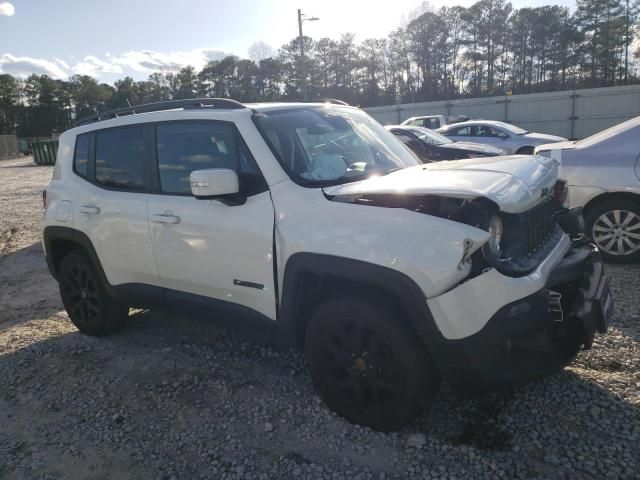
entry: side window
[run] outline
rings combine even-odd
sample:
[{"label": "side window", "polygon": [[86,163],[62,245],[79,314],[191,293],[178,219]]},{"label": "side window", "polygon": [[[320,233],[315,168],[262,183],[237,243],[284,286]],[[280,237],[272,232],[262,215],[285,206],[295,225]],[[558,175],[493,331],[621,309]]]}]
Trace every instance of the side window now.
[{"label": "side window", "polygon": [[96,165],[95,180],[97,184],[108,187],[134,191],[144,191],[144,172],[145,152],[144,127],[136,126],[96,132],[96,146],[95,161]]},{"label": "side window", "polygon": [[256,164],[247,148],[242,141],[238,141],[235,131],[231,125],[211,122],[186,122],[173,124],[158,125],[156,130],[157,146],[157,158],[161,192],[173,194],[191,194],[190,175],[193,170],[220,168],[232,169],[238,173],[241,194],[249,195],[265,189],[265,184]]},{"label": "side window", "polygon": [[410,122],[409,125],[416,126],[423,126],[424,124],[424,120],[422,119],[417,119]]},{"label": "side window", "polygon": [[86,178],[88,174],[89,146],[90,134],[83,134],[76,137],[76,141],[73,164],[74,171],[80,176]]},{"label": "side window", "polygon": [[479,136],[488,137],[499,137],[500,135],[500,131],[490,126],[479,126],[478,129],[479,133],[478,134]]},{"label": "side window", "polygon": [[439,119],[433,118],[427,120],[425,125],[424,126],[430,129],[436,129],[440,128],[440,124]]},{"label": "side window", "polygon": [[470,136],[469,127],[462,127],[460,128],[456,128],[452,129],[447,132],[448,135],[463,136]]}]

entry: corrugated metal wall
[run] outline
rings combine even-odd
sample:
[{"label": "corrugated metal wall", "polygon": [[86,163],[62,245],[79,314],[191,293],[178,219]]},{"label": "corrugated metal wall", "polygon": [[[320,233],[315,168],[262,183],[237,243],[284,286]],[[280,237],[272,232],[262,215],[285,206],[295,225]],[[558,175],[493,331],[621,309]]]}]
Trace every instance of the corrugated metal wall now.
[{"label": "corrugated metal wall", "polygon": [[569,138],[582,138],[634,117],[640,115],[640,85],[576,90],[519,95],[504,97],[491,97],[430,102],[366,108],[366,111],[384,125],[398,123],[412,116],[441,114],[446,115],[464,115],[474,118],[501,120],[518,125],[529,130],[558,135]]},{"label": "corrugated metal wall", "polygon": [[0,159],[13,158],[18,157],[18,148],[17,137],[14,135],[0,135]]}]

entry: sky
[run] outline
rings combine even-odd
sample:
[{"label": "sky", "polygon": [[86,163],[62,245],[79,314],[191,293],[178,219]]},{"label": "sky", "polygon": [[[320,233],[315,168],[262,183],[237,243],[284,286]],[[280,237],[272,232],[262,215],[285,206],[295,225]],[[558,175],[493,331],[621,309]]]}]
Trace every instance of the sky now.
[{"label": "sky", "polygon": [[[74,74],[86,74],[108,83],[128,75],[140,80],[157,71],[175,71],[186,64],[200,69],[208,61],[232,54],[248,59],[248,47],[257,41],[263,41],[276,49],[298,36],[297,9],[301,8],[308,17],[320,17],[319,21],[303,22],[304,34],[316,38],[326,37],[337,38],[345,32],[355,33],[357,42],[372,37],[384,37],[423,4],[423,0],[211,0],[0,0],[0,72],[25,77],[32,73],[49,75],[63,80]],[[574,8],[575,0],[512,0],[514,8],[554,3]],[[434,8],[456,5],[470,6],[474,0],[431,0],[430,5]]]}]

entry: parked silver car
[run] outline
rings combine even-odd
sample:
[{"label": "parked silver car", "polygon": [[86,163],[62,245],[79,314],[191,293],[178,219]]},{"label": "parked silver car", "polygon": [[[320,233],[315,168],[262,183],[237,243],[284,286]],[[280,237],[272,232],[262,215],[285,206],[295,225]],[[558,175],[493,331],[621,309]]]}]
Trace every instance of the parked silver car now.
[{"label": "parked silver car", "polygon": [[569,182],[571,206],[583,206],[586,227],[607,260],[622,262],[640,259],[640,116],[579,141],[549,144],[537,147],[535,153],[556,159],[561,163],[561,177]]},{"label": "parked silver car", "polygon": [[486,144],[498,147],[506,151],[510,154],[532,154],[536,146],[553,142],[562,142],[567,140],[566,138],[528,131],[516,126],[504,122],[487,120],[474,120],[448,125],[436,131],[457,141],[467,141]]}]

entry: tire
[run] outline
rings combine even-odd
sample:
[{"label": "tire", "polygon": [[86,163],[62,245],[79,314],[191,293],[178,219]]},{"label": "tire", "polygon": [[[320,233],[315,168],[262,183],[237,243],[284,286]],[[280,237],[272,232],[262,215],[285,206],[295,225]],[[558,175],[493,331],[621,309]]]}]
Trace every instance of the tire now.
[{"label": "tire", "polygon": [[305,358],[310,367],[313,384],[328,407],[351,422],[370,427],[375,430],[386,432],[399,429],[415,418],[428,405],[435,399],[440,385],[440,373],[414,332],[400,321],[397,313],[382,302],[365,300],[356,296],[329,299],[319,306],[310,318],[305,337]]},{"label": "tire", "polygon": [[516,154],[523,155],[533,155],[534,151],[534,147],[532,146],[527,146],[519,148],[516,152]]},{"label": "tire", "polygon": [[599,248],[605,260],[616,263],[632,262],[640,260],[640,201],[632,198],[619,197],[607,199],[598,203],[587,211],[585,218],[588,233]]},{"label": "tire", "polygon": [[93,265],[86,255],[80,252],[72,252],[62,259],[58,277],[60,293],[65,308],[71,320],[80,332],[94,336],[103,336],[117,331],[120,327],[128,314],[128,307],[121,305],[108,295]]}]

